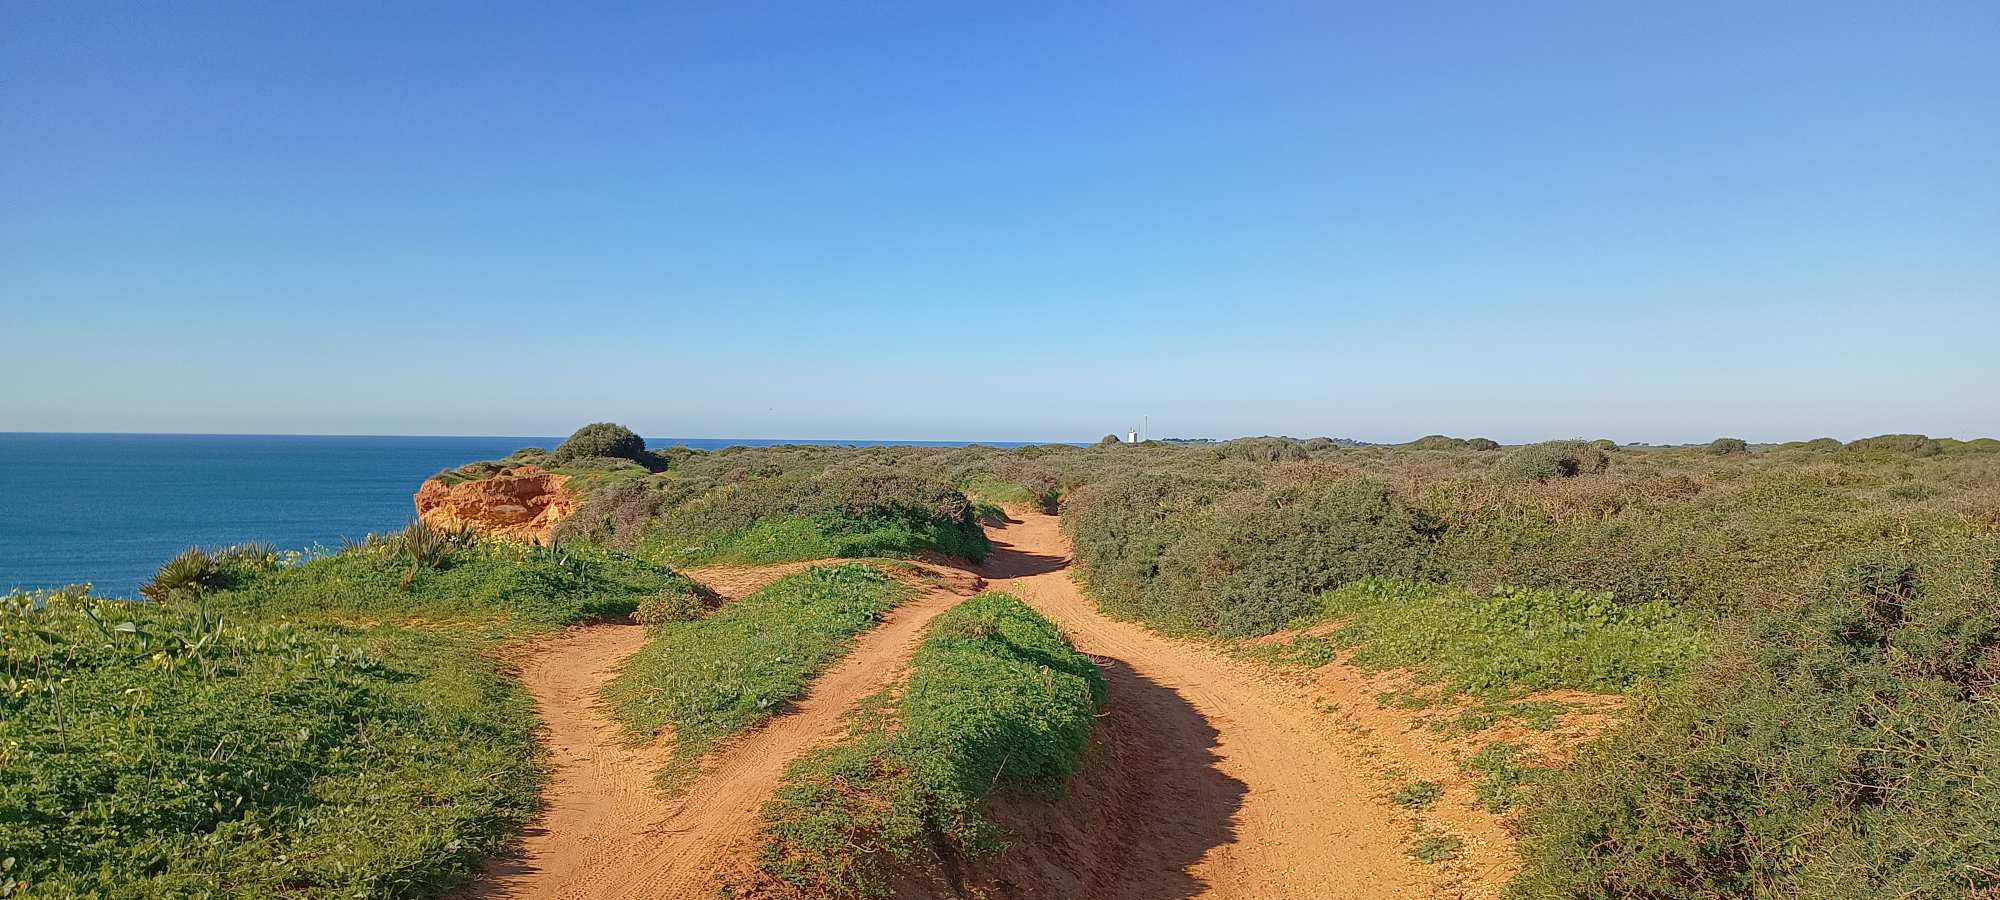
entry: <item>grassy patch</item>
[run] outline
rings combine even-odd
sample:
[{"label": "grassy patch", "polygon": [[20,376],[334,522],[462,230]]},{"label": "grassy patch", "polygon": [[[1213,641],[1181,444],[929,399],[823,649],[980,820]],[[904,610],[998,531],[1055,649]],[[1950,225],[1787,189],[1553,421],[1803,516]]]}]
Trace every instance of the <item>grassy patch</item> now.
[{"label": "grassy patch", "polygon": [[765,811],[766,845],[761,856],[762,871],[813,897],[887,897],[892,869],[928,858],[940,841],[959,853],[992,852],[1005,838],[983,812],[995,792],[1056,797],[1076,770],[1105,687],[1090,660],[1073,650],[1055,627],[1011,596],[988,592],[939,617],[913,660],[910,679],[895,702],[881,697],[858,716],[851,740],[798,761]]},{"label": "grassy patch", "polygon": [[207,601],[215,610],[261,618],[323,619],[363,617],[488,620],[523,628],[556,626],[597,617],[629,615],[644,598],[664,593],[683,594],[700,590],[697,585],[666,567],[628,555],[591,547],[546,548],[502,541],[477,541],[420,564],[398,540],[381,540],[293,566],[272,566],[241,574]]},{"label": "grassy patch", "polygon": [[671,727],[678,760],[690,763],[722,738],[768,719],[786,703],[804,695],[814,677],[844,655],[855,637],[873,627],[882,616],[909,597],[910,590],[870,565],[843,564],[814,568],[781,579],[750,596],[724,606],[702,619],[661,623],[653,639],[628,662],[622,674],[605,689],[618,719],[635,738],[646,738]]},{"label": "grassy patch", "polygon": [[531,815],[540,775],[533,709],[525,693],[484,654],[494,643],[600,615],[622,614],[647,600],[699,589],[669,569],[608,551],[533,548],[417,527],[304,563],[259,547],[181,554],[146,587],[160,605],[101,600],[76,593],[0,599],[0,855],[17,858],[11,873],[36,896],[433,896],[474,870]]},{"label": "grassy patch", "polygon": [[1560,726],[1562,713],[1566,710],[1564,704],[1545,700],[1539,701],[1485,702],[1465,709],[1457,717],[1432,720],[1428,725],[1431,729],[1454,737],[1481,732],[1509,721],[1517,722],[1523,727],[1537,731],[1553,731]]},{"label": "grassy patch", "polygon": [[1463,840],[1455,836],[1447,835],[1436,835],[1422,839],[1410,849],[1410,855],[1417,860],[1426,864],[1438,864],[1458,857],[1463,850]]},{"label": "grassy patch", "polygon": [[537,772],[531,708],[523,692],[464,640],[402,630],[222,623],[184,609],[58,596],[39,609],[34,598],[0,599],[0,847],[15,863],[0,879],[17,879],[34,896],[428,896],[464,878],[532,813]]},{"label": "grassy patch", "polygon": [[1412,809],[1423,809],[1428,807],[1442,795],[1442,788],[1434,783],[1425,781],[1409,784],[1397,790],[1390,799],[1397,805]]},{"label": "grassy patch", "polygon": [[976,473],[961,481],[962,490],[971,499],[999,506],[1022,506],[1053,515],[1059,511],[1065,491],[1062,478],[1046,470],[1027,474],[1025,482],[1001,478],[990,473]]},{"label": "grassy patch", "polygon": [[1665,604],[1619,604],[1606,594],[1513,589],[1476,593],[1416,581],[1364,579],[1322,595],[1313,621],[1336,621],[1341,627],[1325,636],[1302,636],[1286,644],[1255,647],[1245,651],[1280,663],[1314,665],[1333,659],[1338,650],[1353,648],[1352,663],[1409,669],[1451,691],[1506,698],[1559,687],[1618,693],[1643,682],[1669,680],[1683,673],[1704,647],[1703,634]]},{"label": "grassy patch", "polygon": [[664,532],[648,541],[655,553],[682,565],[718,563],[763,564],[814,559],[911,556],[928,550],[975,560],[983,559],[989,549],[983,533],[913,516],[847,516],[821,515],[784,517],[764,520],[740,531],[714,538]]},{"label": "grassy patch", "polygon": [[1532,764],[1532,760],[1520,746],[1503,742],[1496,742],[1485,747],[1464,762],[1461,768],[1482,778],[1475,786],[1475,795],[1489,812],[1500,813],[1509,810],[1524,797],[1546,769]]}]

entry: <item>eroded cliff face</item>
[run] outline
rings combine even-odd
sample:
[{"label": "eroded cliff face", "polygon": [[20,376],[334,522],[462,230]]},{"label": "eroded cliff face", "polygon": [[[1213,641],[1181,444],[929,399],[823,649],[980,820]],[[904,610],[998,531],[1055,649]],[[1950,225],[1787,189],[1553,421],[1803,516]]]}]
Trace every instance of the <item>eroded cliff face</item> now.
[{"label": "eroded cliff face", "polygon": [[418,517],[433,527],[455,528],[465,524],[482,534],[541,544],[549,543],[553,528],[580,506],[580,498],[567,486],[568,476],[550,472],[536,466],[526,465],[504,470],[487,478],[450,485],[435,477],[425,482],[414,498]]}]

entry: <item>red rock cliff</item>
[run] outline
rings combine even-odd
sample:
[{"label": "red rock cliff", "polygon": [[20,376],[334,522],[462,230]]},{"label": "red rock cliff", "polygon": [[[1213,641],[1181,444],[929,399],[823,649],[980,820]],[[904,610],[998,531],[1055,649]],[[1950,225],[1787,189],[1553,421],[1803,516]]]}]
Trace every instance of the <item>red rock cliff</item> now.
[{"label": "red rock cliff", "polygon": [[488,478],[449,485],[435,477],[424,482],[414,499],[419,518],[433,527],[450,528],[466,525],[483,534],[542,544],[549,543],[552,529],[577,508],[580,500],[567,486],[568,477],[528,465],[505,470]]}]

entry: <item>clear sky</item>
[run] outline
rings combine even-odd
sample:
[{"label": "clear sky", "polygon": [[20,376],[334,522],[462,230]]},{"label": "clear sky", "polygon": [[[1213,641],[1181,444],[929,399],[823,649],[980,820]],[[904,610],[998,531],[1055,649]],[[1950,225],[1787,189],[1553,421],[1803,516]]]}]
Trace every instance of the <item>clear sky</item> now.
[{"label": "clear sky", "polygon": [[461,4],[16,2],[0,17],[0,430],[548,434],[610,418],[657,436],[1089,439],[1151,417],[1155,436],[1282,433],[1398,440],[1433,432],[1522,440],[1566,436],[1678,442],[1729,434],[1759,440],[1914,431],[1963,437],[2000,434],[2000,3],[955,3]]}]

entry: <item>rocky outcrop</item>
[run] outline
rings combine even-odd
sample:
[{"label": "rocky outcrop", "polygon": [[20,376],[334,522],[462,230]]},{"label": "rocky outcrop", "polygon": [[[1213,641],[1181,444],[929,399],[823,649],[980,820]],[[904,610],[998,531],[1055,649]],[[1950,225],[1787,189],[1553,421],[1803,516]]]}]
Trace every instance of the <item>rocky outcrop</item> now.
[{"label": "rocky outcrop", "polygon": [[530,465],[504,469],[490,477],[450,484],[439,478],[426,480],[414,498],[418,516],[432,527],[451,528],[469,526],[482,534],[547,545],[554,528],[580,506],[580,499],[567,485],[568,477]]}]

